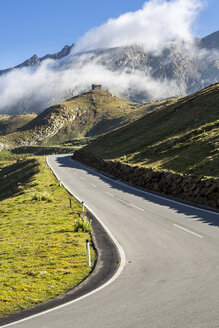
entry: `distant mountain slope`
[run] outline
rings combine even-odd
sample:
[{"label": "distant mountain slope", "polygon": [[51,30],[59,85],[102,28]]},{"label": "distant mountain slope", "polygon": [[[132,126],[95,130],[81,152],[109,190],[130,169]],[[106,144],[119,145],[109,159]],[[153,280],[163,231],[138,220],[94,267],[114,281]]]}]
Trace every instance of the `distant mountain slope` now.
[{"label": "distant mountain slope", "polygon": [[34,114],[26,114],[13,116],[9,115],[0,115],[0,136],[15,132],[16,131],[24,125],[28,123],[30,121],[34,119],[37,115],[33,113]]},{"label": "distant mountain slope", "polygon": [[140,119],[126,126],[98,138],[82,150],[89,152],[100,158],[109,159],[115,159],[131,164],[170,170],[186,173],[198,174],[219,177],[219,82],[196,93],[181,99],[174,103],[158,109],[146,115]]},{"label": "distant mountain slope", "polygon": [[217,31],[201,39],[200,40],[200,47],[207,49],[218,49],[219,51],[219,31]]},{"label": "distant mountain slope", "polygon": [[48,54],[40,58],[39,58],[36,54],[22,63],[14,67],[3,70],[0,70],[0,75],[7,73],[15,69],[17,69],[25,67],[31,67],[40,65],[40,63],[47,59],[56,59],[54,60],[60,59],[68,55],[73,47],[75,45],[73,44],[70,46],[66,45],[62,50],[56,53],[52,54]]},{"label": "distant mountain slope", "polygon": [[129,123],[141,117],[147,112],[164,105],[175,102],[177,98],[171,98],[166,100],[145,105],[124,100],[113,95],[107,91],[103,90],[92,90],[84,94],[72,98],[62,103],[52,106],[45,110],[39,115],[18,129],[15,133],[9,134],[0,140],[3,143],[8,143],[12,145],[33,145],[39,143],[48,143],[59,144],[73,138],[88,137],[93,137]]}]

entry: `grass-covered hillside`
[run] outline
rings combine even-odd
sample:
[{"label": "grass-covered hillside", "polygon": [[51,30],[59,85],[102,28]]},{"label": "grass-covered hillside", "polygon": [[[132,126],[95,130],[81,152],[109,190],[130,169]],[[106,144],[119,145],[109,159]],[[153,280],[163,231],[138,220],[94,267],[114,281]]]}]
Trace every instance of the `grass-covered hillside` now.
[{"label": "grass-covered hillside", "polygon": [[6,135],[0,139],[0,143],[12,146],[17,145],[52,144],[59,144],[75,138],[92,137],[102,134],[129,123],[141,117],[146,113],[164,104],[176,101],[176,98],[172,98],[158,102],[147,104],[141,104],[128,101],[115,96],[104,90],[92,90],[84,94],[72,98],[62,103],[52,106],[44,111],[28,123],[17,129],[17,131]]},{"label": "grass-covered hillside", "polygon": [[[45,301],[50,299],[73,287],[83,280],[90,273],[91,269],[87,264],[86,247],[86,238],[90,239],[90,223],[79,217],[82,211],[81,204],[72,198],[72,208],[70,208],[69,201],[70,196],[55,178],[53,174],[47,166],[44,157],[28,158],[15,162],[11,160],[1,166],[0,175],[0,291],[0,317]],[[95,255],[92,249],[92,260],[94,261]]]},{"label": "grass-covered hillside", "polygon": [[196,93],[181,99],[176,102],[157,109],[147,114],[140,119],[126,126],[98,138],[83,149],[101,158],[110,159],[115,159],[132,164],[143,166],[176,171],[190,174],[196,174],[219,177],[219,82]]},{"label": "grass-covered hillside", "polygon": [[25,125],[30,121],[34,119],[37,115],[33,113],[34,114],[30,114],[16,115],[15,116],[9,115],[1,115],[0,113],[0,136],[5,135],[12,133],[16,131],[24,125]]}]

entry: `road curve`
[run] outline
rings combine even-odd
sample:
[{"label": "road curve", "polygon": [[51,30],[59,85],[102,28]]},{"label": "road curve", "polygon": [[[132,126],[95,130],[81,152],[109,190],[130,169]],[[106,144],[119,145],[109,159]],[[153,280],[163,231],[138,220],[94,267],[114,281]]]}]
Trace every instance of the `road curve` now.
[{"label": "road curve", "polygon": [[72,304],[66,305],[27,320],[7,325],[19,328],[85,328],[89,327],[102,328],[106,327],[169,328],[219,328],[219,322],[219,227],[219,213],[204,210],[146,192],[141,191],[116,180],[110,179],[72,160],[66,155],[48,157],[49,164],[63,183],[101,219],[119,242],[125,252],[126,258],[126,264],[122,272],[113,283],[95,293]]}]

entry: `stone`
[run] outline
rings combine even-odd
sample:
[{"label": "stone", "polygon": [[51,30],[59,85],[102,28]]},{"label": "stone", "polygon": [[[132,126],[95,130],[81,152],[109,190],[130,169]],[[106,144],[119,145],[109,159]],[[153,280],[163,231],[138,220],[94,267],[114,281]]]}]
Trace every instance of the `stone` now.
[{"label": "stone", "polygon": [[182,199],[194,202],[201,205],[209,206],[213,208],[219,208],[219,179],[207,179],[202,177],[176,174],[169,172],[154,170],[151,168],[146,168],[134,166],[114,161],[99,159],[89,153],[85,153],[82,149],[74,153],[73,158],[81,161],[88,165],[99,169],[107,173],[109,173],[126,181],[137,186],[151,190],[163,193],[167,195],[172,195]]}]

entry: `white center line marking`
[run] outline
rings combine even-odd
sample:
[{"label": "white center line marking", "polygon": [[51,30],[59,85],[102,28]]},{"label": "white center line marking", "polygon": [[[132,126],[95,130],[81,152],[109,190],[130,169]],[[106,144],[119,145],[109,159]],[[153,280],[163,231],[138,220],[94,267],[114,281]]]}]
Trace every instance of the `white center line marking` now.
[{"label": "white center line marking", "polygon": [[114,197],[114,195],[108,192],[104,192],[107,194],[111,196],[112,197]]},{"label": "white center line marking", "polygon": [[95,188],[97,188],[96,185],[95,185],[91,183],[90,185],[94,187]]},{"label": "white center line marking", "polygon": [[142,211],[143,211],[145,210],[131,203],[130,204],[131,206],[136,208]]},{"label": "white center line marking", "polygon": [[203,236],[191,231],[176,224],[173,224],[174,226],[182,230],[194,235],[200,238],[203,238]]},{"label": "white center line marking", "polygon": [[85,178],[83,177],[79,177],[83,180],[85,180]]}]

